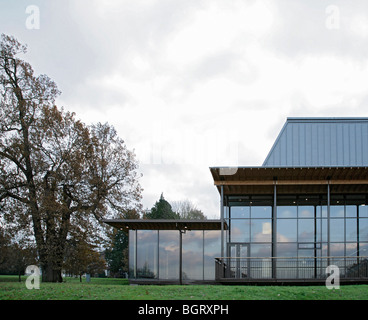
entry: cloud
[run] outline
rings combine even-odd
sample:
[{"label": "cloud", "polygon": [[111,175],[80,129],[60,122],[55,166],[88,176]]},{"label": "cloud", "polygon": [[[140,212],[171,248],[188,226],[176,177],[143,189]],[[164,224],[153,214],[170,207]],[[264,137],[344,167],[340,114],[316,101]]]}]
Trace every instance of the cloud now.
[{"label": "cloud", "polygon": [[[16,2],[0,1],[0,28],[28,44],[29,52],[26,58],[34,67],[37,74],[45,73],[54,79],[63,93],[56,103],[76,112],[78,118],[87,123],[101,121],[113,124],[130,149],[135,149],[144,176],[141,181],[144,191],[144,206],[150,209],[163,191],[169,201],[190,199],[209,217],[219,217],[219,195],[213,184],[208,167],[226,165],[261,165],[288,116],[362,116],[366,114],[368,62],[368,3],[364,0],[356,0],[353,6],[345,1],[337,0],[333,3],[335,11],[326,10],[332,3],[324,0],[299,1],[185,0],[124,0],[35,1],[31,4],[39,6],[41,18],[40,29],[31,31],[25,28],[25,8],[30,2],[22,0]],[[330,18],[338,18],[338,28],[332,29],[326,25]]]},{"label": "cloud", "polygon": [[[367,13],[368,5],[366,1],[362,0],[355,1],[353,6],[345,1],[339,0],[333,2],[327,1],[285,1],[278,2],[277,9],[277,19],[272,32],[265,43],[269,50],[284,55],[289,58],[296,59],[309,55],[320,55],[337,56],[347,59],[356,59],[365,60],[368,47],[366,40],[367,32]],[[329,27],[330,21],[334,21],[336,28]]]}]

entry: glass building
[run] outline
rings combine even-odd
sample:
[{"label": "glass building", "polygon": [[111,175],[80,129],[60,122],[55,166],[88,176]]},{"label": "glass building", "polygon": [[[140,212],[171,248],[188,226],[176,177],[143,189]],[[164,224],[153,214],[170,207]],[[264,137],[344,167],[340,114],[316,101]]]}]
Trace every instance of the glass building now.
[{"label": "glass building", "polygon": [[[215,278],[214,259],[219,256],[220,242],[220,231],[208,230],[188,230],[184,231],[168,230],[130,230],[130,236],[132,241],[130,241],[130,272],[131,278],[142,279],[180,280],[180,282],[190,280],[212,280]],[[182,276],[180,279],[180,272]]]},{"label": "glass building", "polygon": [[134,220],[118,219],[116,220],[106,220],[105,222],[117,228],[129,231],[129,277],[131,282],[144,283],[150,282],[175,283],[213,282],[215,278],[215,258],[220,257],[221,245],[221,230],[227,230],[227,226],[223,224],[220,220]]},{"label": "glass building", "polygon": [[163,220],[110,220],[106,222],[116,227],[129,229],[129,254],[130,276],[132,280],[148,279],[183,283],[193,281],[242,282],[270,282],[303,281],[314,282],[323,281],[327,278],[326,267],[332,265],[339,266],[341,281],[368,281],[368,118],[288,118],[262,166],[250,167],[212,167],[210,170],[220,198],[220,219],[203,221]]},{"label": "glass building", "polygon": [[259,279],[320,280],[326,278],[326,266],[337,265],[340,270],[340,275],[346,278],[363,278],[367,277],[368,236],[367,167],[331,167],[327,168],[315,167],[284,168],[264,167],[238,168],[235,174],[225,176],[220,174],[221,168],[210,168],[222,199],[221,215],[228,226],[222,244],[222,258],[217,258],[218,268],[217,279],[238,279],[255,280]]}]

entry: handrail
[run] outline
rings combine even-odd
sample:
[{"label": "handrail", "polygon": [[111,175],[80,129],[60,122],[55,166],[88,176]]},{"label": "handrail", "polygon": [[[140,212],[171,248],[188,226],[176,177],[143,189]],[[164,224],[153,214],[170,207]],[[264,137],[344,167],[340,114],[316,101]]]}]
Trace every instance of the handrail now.
[{"label": "handrail", "polygon": [[337,265],[340,269],[340,276],[347,278],[368,278],[368,256],[330,256],[326,257],[215,257],[215,279],[227,278],[238,279],[272,279],[270,278],[281,279],[289,278],[298,279],[321,279],[326,277],[325,270],[326,265]]},{"label": "handrail", "polygon": [[353,257],[355,256],[332,256],[326,257],[328,256],[318,257],[309,257],[305,256],[307,257],[217,257],[213,258],[216,260],[227,259],[348,259],[346,258],[353,259],[360,259],[364,258],[368,259],[368,256],[359,256]]}]

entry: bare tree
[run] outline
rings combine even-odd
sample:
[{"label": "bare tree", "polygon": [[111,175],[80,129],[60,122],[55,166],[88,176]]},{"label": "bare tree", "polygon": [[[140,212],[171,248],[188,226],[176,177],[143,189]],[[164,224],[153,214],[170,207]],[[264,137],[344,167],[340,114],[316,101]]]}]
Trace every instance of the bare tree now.
[{"label": "bare tree", "polygon": [[190,200],[186,199],[186,200],[172,202],[172,207],[173,211],[177,213],[179,215],[180,219],[198,219],[203,220],[207,219],[203,212],[196,207]]}]

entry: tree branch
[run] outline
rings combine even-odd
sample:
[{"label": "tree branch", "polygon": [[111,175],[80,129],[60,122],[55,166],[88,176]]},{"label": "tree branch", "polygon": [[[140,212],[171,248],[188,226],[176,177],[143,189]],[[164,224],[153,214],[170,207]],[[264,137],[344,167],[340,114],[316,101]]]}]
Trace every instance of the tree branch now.
[{"label": "tree branch", "polygon": [[15,163],[18,168],[25,174],[26,174],[26,170],[23,166],[16,158],[5,152],[1,151],[0,152],[0,156],[2,156],[10,160]]},{"label": "tree branch", "polygon": [[5,198],[10,197],[19,201],[26,204],[29,204],[29,200],[26,198],[21,197],[11,192],[7,191],[3,193],[0,197],[0,202],[5,199]]}]

